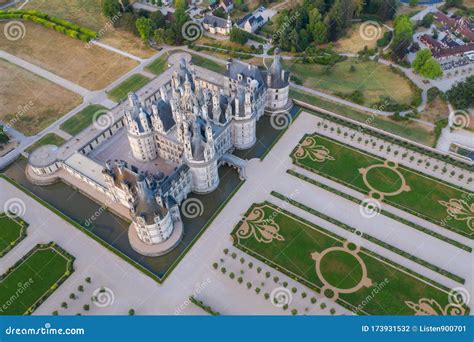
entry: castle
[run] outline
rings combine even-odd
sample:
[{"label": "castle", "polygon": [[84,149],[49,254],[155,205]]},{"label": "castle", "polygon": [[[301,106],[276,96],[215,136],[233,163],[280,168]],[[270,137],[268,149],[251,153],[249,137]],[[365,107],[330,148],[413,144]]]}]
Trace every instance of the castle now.
[{"label": "castle", "polygon": [[[289,73],[282,68],[279,51],[275,50],[274,62],[268,70],[262,70],[255,66],[236,60],[228,60],[223,86],[197,76],[194,66],[181,59],[169,82],[154,91],[154,95],[142,100],[132,92],[128,97],[128,104],[124,110],[123,124],[133,160],[144,166],[158,164],[173,168],[166,173],[158,167],[144,170],[122,160],[108,161],[100,167],[103,178],[96,181],[112,202],[121,204],[129,209],[132,223],[128,233],[132,247],[142,255],[160,255],[169,251],[180,241],[183,230],[179,206],[191,193],[204,194],[214,191],[219,185],[218,167],[225,163],[234,165],[245,162],[232,155],[232,151],[251,148],[257,141],[256,126],[259,119],[266,113],[270,115],[291,109],[292,103],[289,96]],[[66,170],[73,174],[79,164],[84,168],[83,156],[75,154],[63,163]],[[81,177],[91,170],[83,170]],[[82,160],[75,163],[74,158]],[[96,167],[91,164],[90,169]]]}]

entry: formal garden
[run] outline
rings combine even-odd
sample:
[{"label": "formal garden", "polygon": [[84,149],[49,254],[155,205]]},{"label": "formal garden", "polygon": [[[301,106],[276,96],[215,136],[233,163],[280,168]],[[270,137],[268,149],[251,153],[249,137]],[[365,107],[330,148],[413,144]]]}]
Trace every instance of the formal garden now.
[{"label": "formal garden", "polygon": [[438,314],[445,315],[464,315],[469,313],[469,308],[450,302],[450,289],[434,282],[408,269],[340,237],[268,202],[260,204],[254,204],[246,213],[232,233],[234,245],[238,248],[280,271],[358,314],[389,315]]},{"label": "formal garden", "polygon": [[0,213],[0,225],[1,229],[0,246],[0,257],[4,256],[8,252],[25,238],[27,234],[28,223],[12,214]]},{"label": "formal garden", "polygon": [[472,200],[469,192],[457,187],[401,166],[394,162],[382,159],[317,134],[304,136],[291,155],[294,164],[297,165],[363,193],[378,201],[382,201],[446,228],[466,237],[472,238],[474,230],[474,214],[472,210]]},{"label": "formal garden", "polygon": [[5,315],[23,315],[32,313],[71,275],[74,270],[73,265],[74,257],[53,242],[47,244],[38,244],[0,277],[0,314]]}]

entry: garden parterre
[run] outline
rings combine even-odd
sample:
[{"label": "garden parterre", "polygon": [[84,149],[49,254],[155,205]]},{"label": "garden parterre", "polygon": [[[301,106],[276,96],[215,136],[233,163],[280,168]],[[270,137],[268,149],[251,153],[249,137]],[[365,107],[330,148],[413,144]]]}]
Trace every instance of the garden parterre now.
[{"label": "garden parterre", "polygon": [[470,313],[468,307],[455,303],[451,300],[449,289],[388,260],[303,219],[269,203],[254,204],[247,212],[232,233],[235,245],[239,248],[326,296],[358,314],[399,315],[428,314],[451,315],[462,315]]},{"label": "garden parterre", "polygon": [[376,200],[385,202],[464,236],[472,238],[474,234],[474,202],[472,196],[469,192],[401,166],[393,162],[376,157],[317,134],[304,136],[291,155],[293,163],[304,168],[366,194]]},{"label": "garden parterre", "polygon": [[4,274],[0,278],[0,314],[5,315],[16,315],[31,314],[47,297],[53,293],[60,284],[68,278],[73,271],[73,265],[74,257],[69,254],[53,242],[43,245],[37,245]]}]

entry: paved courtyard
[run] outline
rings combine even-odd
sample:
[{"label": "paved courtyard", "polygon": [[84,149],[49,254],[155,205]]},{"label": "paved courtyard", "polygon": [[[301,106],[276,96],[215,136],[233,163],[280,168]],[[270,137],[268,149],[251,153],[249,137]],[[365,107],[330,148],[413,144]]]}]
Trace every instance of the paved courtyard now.
[{"label": "paved courtyard", "polygon": [[[202,310],[188,302],[188,296],[193,295],[222,314],[242,315],[247,314],[290,314],[264,298],[263,294],[281,286],[283,281],[298,289],[289,308],[305,314],[328,314],[328,310],[335,309],[335,314],[351,314],[347,310],[317,294],[233,247],[229,234],[252,203],[267,200],[358,244],[451,288],[462,286],[454,281],[370,242],[360,238],[270,195],[272,189],[373,236],[466,279],[465,289],[473,289],[472,255],[440,240],[380,215],[370,219],[362,217],[357,204],[300,180],[286,173],[287,169],[294,168],[299,172],[356,197],[360,195],[340,185],[293,166],[289,154],[304,134],[316,132],[317,117],[303,111],[264,160],[253,159],[247,164],[247,180],[161,286],[131,266],[6,182],[1,180],[0,207],[9,198],[18,198],[25,202],[25,220],[31,223],[28,237],[3,258],[0,262],[0,269],[2,273],[38,242],[55,241],[76,258],[74,273],[34,314],[47,314],[60,309],[61,302],[66,301],[71,306],[64,313],[68,314],[85,313],[81,308],[85,304],[91,304],[90,314],[126,314],[131,307],[138,314],[203,314]],[[101,285],[110,288],[114,295],[114,304],[99,308],[90,302],[91,293]],[[425,227],[474,247],[473,241],[452,234],[430,223],[422,222]],[[419,224],[415,217],[384,205],[385,209]],[[257,284],[264,283],[260,295],[245,286],[247,281]],[[245,283],[241,284],[228,276],[231,271],[239,274],[242,269]],[[317,297],[317,304],[324,302],[327,306],[323,309],[317,305],[309,307],[308,301],[311,296]],[[214,261],[226,267],[227,275],[213,268]],[[238,255],[235,260],[222,252],[227,248]],[[266,278],[266,271],[280,278],[278,283]],[[75,292],[80,298],[74,301],[69,299],[70,292]],[[78,293],[77,285],[85,285],[85,293]],[[85,284],[84,277],[92,277],[92,284]],[[300,295],[305,291],[309,297],[303,300]],[[238,261],[242,256],[245,260],[245,266]],[[247,262],[252,262],[254,266],[250,271]],[[256,266],[263,269],[261,273],[255,272]]]}]

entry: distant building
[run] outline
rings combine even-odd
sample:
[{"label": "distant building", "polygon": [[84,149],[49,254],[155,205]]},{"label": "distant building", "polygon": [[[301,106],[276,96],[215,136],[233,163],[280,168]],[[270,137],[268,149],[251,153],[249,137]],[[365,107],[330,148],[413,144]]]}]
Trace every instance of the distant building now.
[{"label": "distant building", "polygon": [[234,9],[234,5],[233,0],[221,0],[220,3],[220,7],[224,9],[227,13],[229,13]]},{"label": "distant building", "polygon": [[228,35],[229,35],[232,27],[232,23],[230,17],[230,16],[226,19],[225,19],[211,15],[206,15],[202,22],[203,28],[207,31],[213,34]]},{"label": "distant building", "polygon": [[255,16],[253,13],[250,13],[245,16],[238,21],[237,25],[247,32],[252,33],[256,32],[259,29],[266,23],[266,20],[260,15]]},{"label": "distant building", "polygon": [[442,12],[438,11],[433,16],[435,20],[444,25],[444,29],[449,31],[454,34],[463,36],[463,37],[471,42],[474,42],[474,24],[470,22],[469,18],[461,17],[450,17]]},{"label": "distant building", "polygon": [[474,43],[470,43],[461,45],[454,43],[450,40],[449,45],[447,41],[439,41],[426,34],[420,37],[420,41],[424,44],[431,50],[433,57],[439,60],[443,60],[447,59],[469,57],[474,55]]}]

